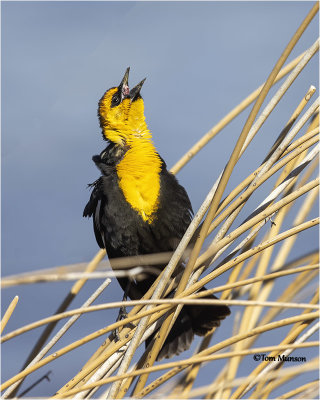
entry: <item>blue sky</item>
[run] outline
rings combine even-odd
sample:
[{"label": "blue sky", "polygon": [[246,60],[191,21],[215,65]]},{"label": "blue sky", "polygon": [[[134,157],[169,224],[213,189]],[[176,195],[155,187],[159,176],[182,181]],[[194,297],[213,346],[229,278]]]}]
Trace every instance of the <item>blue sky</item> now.
[{"label": "blue sky", "polygon": [[[82,218],[82,212],[90,193],[85,186],[100,175],[90,158],[104,148],[96,113],[98,100],[107,88],[119,84],[126,68],[130,65],[130,85],[135,84],[147,76],[142,92],[145,101],[146,117],[157,149],[170,167],[205,133],[227,113],[265,80],[293,34],[312,6],[312,2],[74,2],[2,2],[2,274],[6,275],[90,260],[98,249],[93,234],[91,221]],[[178,179],[186,187],[195,211],[224,166],[240,133],[249,110],[233,122],[205,149],[179,173]],[[253,166],[259,164],[311,84],[318,86],[318,58],[314,57],[270,118],[243,157],[235,174],[231,178],[229,188],[233,187],[249,174]],[[16,293],[21,300],[7,331],[54,312],[71,284],[59,283],[3,290],[2,303],[4,310]],[[21,360],[26,358],[33,335],[26,335],[3,347],[3,357],[10,355],[2,378],[9,378],[19,369]],[[313,44],[318,34],[318,16],[310,25],[290,56],[291,60]],[[70,377],[96,348],[97,342],[84,350],[80,350],[70,363]],[[87,322],[78,324],[81,336],[101,327],[101,316],[89,316]],[[65,375],[57,368],[64,363],[57,360],[53,381],[47,387],[51,394],[64,383]],[[296,245],[297,252],[307,245],[316,249],[318,239],[314,231],[302,235],[303,240]],[[122,298],[114,281],[100,300],[107,301]],[[90,282],[73,305],[81,304],[98,284]],[[270,186],[266,186],[249,206],[255,209]],[[31,393],[38,396],[47,394],[44,384]],[[12,348],[20,349],[20,356],[12,357]],[[116,316],[109,312],[103,324]],[[223,325],[230,331],[231,321]],[[38,303],[45,296],[46,304]]]}]

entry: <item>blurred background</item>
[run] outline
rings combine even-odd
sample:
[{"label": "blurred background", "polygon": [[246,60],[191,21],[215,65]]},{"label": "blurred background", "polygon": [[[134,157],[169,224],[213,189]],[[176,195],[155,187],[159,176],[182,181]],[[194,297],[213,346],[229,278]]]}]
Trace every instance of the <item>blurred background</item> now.
[{"label": "blurred background", "polygon": [[[265,81],[288,42],[314,3],[308,1],[256,2],[1,2],[2,38],[2,276],[92,260],[98,249],[90,220],[81,217],[90,193],[86,186],[98,178],[99,172],[91,160],[92,155],[100,153],[106,144],[102,139],[97,117],[97,102],[108,88],[119,84],[127,67],[131,67],[129,84],[133,86],[146,77],[142,91],[147,122],[158,150],[170,168],[188,149],[244,98]],[[188,192],[195,212],[199,207],[229,158],[251,108],[249,107],[178,173],[178,179]],[[318,88],[318,55],[311,61],[287,93],[245,153],[230,180],[228,190],[233,188],[261,163],[274,141],[311,84]],[[55,312],[73,283],[65,282],[21,286],[2,290],[2,310],[6,310],[15,294],[21,299],[6,328],[5,333]],[[37,396],[52,394],[76,374],[103,340],[98,339],[35,373],[25,381],[24,388],[51,369],[51,382],[39,384],[29,395]],[[19,371],[42,328],[5,343],[2,347],[2,381],[10,378]],[[107,311],[86,315],[58,343],[57,349],[114,321],[118,311]],[[289,62],[313,44],[318,34],[318,15],[307,29],[290,56]],[[315,249],[318,243],[316,229],[302,233],[295,247],[297,253]],[[71,309],[80,306],[99,285],[101,281],[89,281],[72,304]],[[97,301],[104,302],[120,300],[123,294],[115,280]],[[273,184],[267,182],[248,203],[247,214],[261,202]],[[232,332],[233,317],[229,317],[216,332],[213,342],[217,342]],[[242,376],[256,366],[253,360],[242,366]],[[219,372],[219,361],[212,366],[211,376]],[[196,349],[196,341],[190,351],[183,354],[184,359]],[[217,279],[217,284],[225,284],[226,276]],[[316,206],[309,218],[318,215]],[[311,354],[311,350],[302,350],[301,355]],[[200,378],[199,383],[207,383],[206,376]],[[234,306],[233,315],[242,308]]]}]

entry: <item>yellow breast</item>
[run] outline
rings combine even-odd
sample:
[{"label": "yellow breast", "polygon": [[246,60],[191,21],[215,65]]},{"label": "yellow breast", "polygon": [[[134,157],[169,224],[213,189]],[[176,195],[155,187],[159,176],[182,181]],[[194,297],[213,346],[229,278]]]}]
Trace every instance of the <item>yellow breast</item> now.
[{"label": "yellow breast", "polygon": [[133,209],[137,211],[143,219],[149,223],[153,221],[159,204],[160,182],[161,160],[151,141],[147,136],[143,137],[137,133],[136,137],[133,135],[127,143],[129,149],[121,161],[117,166],[117,172],[119,180],[119,185],[127,201]]}]

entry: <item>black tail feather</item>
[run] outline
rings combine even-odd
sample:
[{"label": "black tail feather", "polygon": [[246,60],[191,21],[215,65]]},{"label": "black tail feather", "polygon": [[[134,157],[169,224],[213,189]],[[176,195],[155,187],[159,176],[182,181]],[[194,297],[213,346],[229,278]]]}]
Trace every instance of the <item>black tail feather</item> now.
[{"label": "black tail feather", "polygon": [[[170,332],[157,358],[157,362],[165,358],[170,358],[181,353],[189,348],[195,335],[203,336],[214,328],[220,326],[220,321],[230,314],[230,309],[224,305],[189,305],[183,307]],[[146,340],[146,348],[157,333],[156,332]],[[218,299],[213,294],[204,299]],[[207,290],[204,287],[203,290]]]}]

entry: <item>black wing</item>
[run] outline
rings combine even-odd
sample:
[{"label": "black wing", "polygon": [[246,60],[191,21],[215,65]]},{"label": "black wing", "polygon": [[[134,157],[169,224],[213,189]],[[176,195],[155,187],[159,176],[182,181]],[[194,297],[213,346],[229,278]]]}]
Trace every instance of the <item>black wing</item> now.
[{"label": "black wing", "polygon": [[104,239],[104,234],[100,223],[101,217],[101,205],[103,201],[102,194],[102,179],[101,177],[93,183],[88,186],[93,188],[90,198],[84,209],[83,213],[83,217],[93,217],[93,224],[96,240],[100,248],[105,248]]}]

